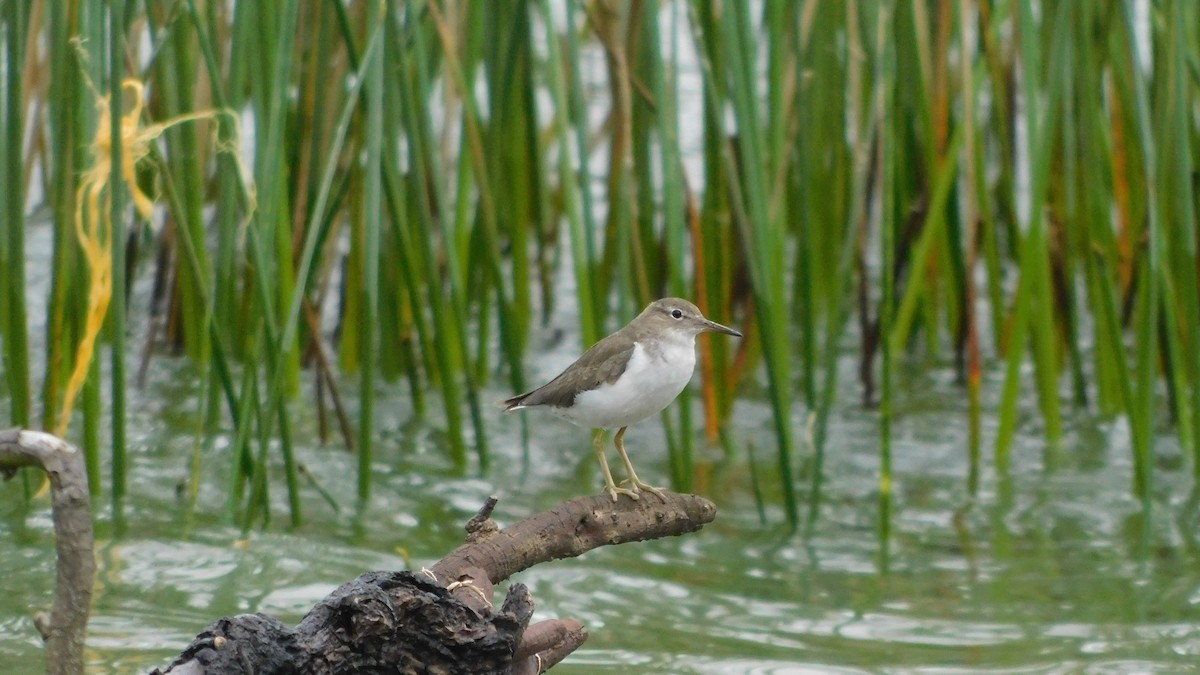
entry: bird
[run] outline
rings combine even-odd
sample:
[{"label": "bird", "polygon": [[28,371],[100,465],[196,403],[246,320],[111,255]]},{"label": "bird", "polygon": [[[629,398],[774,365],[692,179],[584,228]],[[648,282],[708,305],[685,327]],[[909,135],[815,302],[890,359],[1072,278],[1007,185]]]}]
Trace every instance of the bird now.
[{"label": "bird", "polygon": [[[620,494],[637,501],[642,490],[663,498],[663,489],[643,482],[638,476],[625,450],[623,440],[627,427],[662,411],[681,393],[691,379],[695,364],[695,337],[706,330],[742,338],[741,332],[705,318],[697,306],[685,299],[670,297],[653,301],[627,325],[597,342],[560,374],[542,386],[499,402],[505,412],[542,408],[577,425],[594,429],[593,445],[605,479],[605,490],[616,503]],[[605,454],[605,438],[607,430],[618,429],[612,440],[629,476],[619,487],[614,481]]]}]

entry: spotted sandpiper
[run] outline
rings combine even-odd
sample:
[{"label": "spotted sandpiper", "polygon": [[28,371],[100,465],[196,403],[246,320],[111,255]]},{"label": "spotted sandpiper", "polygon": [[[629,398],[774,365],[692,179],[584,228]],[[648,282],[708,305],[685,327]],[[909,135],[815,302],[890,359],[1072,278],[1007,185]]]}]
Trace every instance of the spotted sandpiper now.
[{"label": "spotted sandpiper", "polygon": [[[501,402],[506,412],[539,406],[578,425],[594,429],[594,448],[605,478],[605,488],[615,502],[622,493],[637,501],[639,490],[646,490],[661,496],[662,489],[640,481],[624,448],[623,438],[628,426],[662,411],[680,394],[691,378],[695,363],[694,339],[698,333],[711,331],[742,337],[738,331],[706,319],[693,303],[679,298],[665,298],[653,302],[626,326],[599,341],[560,374],[545,385]],[[605,430],[619,428],[613,442],[628,473],[627,488],[615,484],[605,456]]]}]

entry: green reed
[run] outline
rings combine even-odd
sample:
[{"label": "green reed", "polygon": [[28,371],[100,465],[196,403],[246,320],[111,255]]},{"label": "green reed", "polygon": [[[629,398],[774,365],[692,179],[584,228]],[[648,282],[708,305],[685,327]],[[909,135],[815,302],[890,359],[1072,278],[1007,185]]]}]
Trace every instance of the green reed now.
[{"label": "green reed", "polygon": [[[982,454],[982,358],[980,346],[978,318],[974,309],[979,293],[977,280],[973,271],[977,269],[980,251],[979,179],[983,169],[977,165],[978,155],[975,151],[975,83],[982,80],[982,73],[978,78],[974,72],[976,63],[964,58],[959,63],[959,83],[962,91],[973,92],[963,98],[962,132],[967,140],[963,144],[963,190],[962,237],[966,251],[961,278],[963,286],[963,309],[961,317],[961,350],[968,393],[968,465],[967,490],[972,498],[978,493]],[[970,43],[977,41],[972,34],[967,0],[960,0],[958,29],[964,51],[970,51]]]},{"label": "green reed", "polygon": [[[83,262],[76,247],[59,244],[72,238],[77,154],[82,144],[78,130],[92,109],[82,105],[82,72],[70,46],[71,29],[66,3],[53,3],[48,9],[46,20],[50,57],[48,67],[57,84],[72,94],[48,101],[47,125],[52,139],[51,148],[57,161],[50,166],[49,194],[51,198],[55,241],[51,292],[48,304],[45,365],[40,400],[41,416],[39,421],[41,428],[55,428],[62,386],[70,366],[68,360],[75,340],[70,329],[75,324],[85,293],[73,289],[71,270]],[[89,487],[95,496],[101,489],[97,432],[91,429],[81,444],[88,466]],[[98,404],[97,382],[93,380],[84,394],[97,399],[95,403],[90,400],[84,402],[89,409]],[[24,330],[26,326],[13,322],[11,329]]]},{"label": "green reed", "polygon": [[[364,298],[359,316],[362,336],[362,356],[359,398],[360,413],[358,442],[359,466],[357,489],[358,498],[364,502],[370,497],[370,469],[373,455],[374,401],[376,362],[380,336],[379,331],[380,251],[382,212],[383,80],[383,65],[386,53],[385,6],[381,2],[377,9],[367,8],[369,17],[374,9],[373,21],[377,23],[372,35],[373,48],[368,47],[363,80],[367,83],[366,144],[361,244]],[[293,306],[297,314],[301,293],[294,295]]]},{"label": "green reed", "polygon": [[[571,51],[565,56],[557,38],[547,43],[547,59],[550,65],[546,85],[554,101],[554,133],[557,138],[557,171],[562,209],[570,230],[570,249],[577,291],[582,342],[586,346],[592,344],[602,336],[600,325],[602,318],[593,288],[594,231],[590,192],[584,172],[588,155],[586,123],[581,119],[582,95],[575,89],[569,89],[563,66],[575,68],[570,73],[572,82],[579,82],[577,70],[577,53]],[[544,25],[551,25],[553,20],[549,0],[541,0],[538,5],[539,17]],[[571,156],[577,151],[580,168],[573,171]],[[566,42],[573,49],[575,44],[573,31],[568,30]],[[568,9],[572,15],[577,13],[574,3],[568,0]],[[571,129],[575,129],[576,146],[571,145]]]},{"label": "green reed", "polygon": [[[124,244],[126,238],[122,143],[114,141],[111,145],[111,175],[109,179],[110,237],[112,253],[112,295],[108,319],[109,338],[111,342],[110,387],[112,460],[111,465],[111,493],[114,517],[117,522],[121,521],[128,484],[126,461],[126,363],[124,339],[126,331],[126,260]],[[110,139],[121,139],[123,132],[123,116],[115,113],[122,108],[125,40],[125,12],[120,3],[110,3],[109,10],[108,96],[113,113],[110,117]],[[99,360],[94,360],[89,380],[98,381],[99,373],[95,367]],[[94,401],[91,412],[94,420],[100,411]],[[195,167],[189,167],[189,172],[194,173]]]},{"label": "green reed", "polygon": [[[23,81],[24,72],[10,64],[23,63],[30,14],[23,3],[10,3],[0,11],[0,21],[8,35],[3,53],[9,66],[3,77],[3,90],[0,94],[0,138],[4,139],[4,150],[0,152],[0,184],[5,186],[0,199],[0,341],[3,345],[0,353],[12,424],[27,425],[32,421],[31,367],[28,350],[25,268],[23,253],[25,246],[25,202],[28,175],[24,160],[25,132],[28,127],[24,104],[26,93]],[[22,493],[27,497],[33,493],[36,474],[22,470]]]},{"label": "green reed", "polygon": [[[0,184],[5,186],[0,199],[0,274],[0,316],[4,317],[0,330],[0,340],[4,343],[3,356],[12,424],[27,425],[31,422],[30,368],[26,330],[27,320],[25,272],[23,254],[25,247],[25,173],[23,153],[26,127],[22,70],[10,65],[4,74],[4,90],[0,98],[0,121],[3,125],[4,150],[0,154]],[[5,60],[10,64],[24,63],[25,37],[29,15],[23,3],[8,3],[2,12],[5,29],[9,36],[4,54]]]},{"label": "green reed", "polygon": [[[1007,473],[1018,431],[1036,424],[1047,441],[1040,461],[1052,471],[1071,415],[1080,410],[1130,421],[1134,492],[1146,498],[1153,484],[1155,434],[1167,415],[1182,447],[1200,459],[1200,312],[1194,112],[1200,87],[1200,7],[1184,0],[1156,2],[1144,30],[1127,2],[967,1],[742,3],[730,0],[463,2],[107,2],[34,0],[4,4],[3,124],[0,175],[11,188],[0,195],[0,341],[12,423],[54,428],[85,326],[88,266],[73,231],[78,176],[91,165],[99,93],[127,111],[120,80],[131,75],[148,85],[143,126],[207,110],[224,111],[166,128],[136,172],[139,188],[159,199],[153,225],[133,219],[117,162],[111,183],[114,292],[102,340],[111,361],[90,363],[77,426],[96,490],[109,489],[119,511],[127,480],[125,389],[168,351],[183,354],[201,382],[190,486],[212,470],[211,438],[230,432],[228,511],[244,528],[269,519],[269,490],[286,489],[291,523],[302,522],[303,491],[292,427],[303,410],[316,410],[322,441],[358,452],[357,495],[368,498],[381,417],[375,397],[381,384],[400,380],[411,394],[411,418],[444,429],[449,460],[461,472],[489,470],[490,397],[527,386],[523,365],[556,306],[569,307],[585,347],[663,294],[691,296],[710,318],[742,328],[748,339],[700,341],[701,386],[665,414],[673,486],[689,490],[698,476],[700,429],[733,460],[739,445],[727,425],[738,392],[761,392],[774,418],[775,472],[753,465],[755,495],[778,495],[793,526],[806,500],[810,525],[819,518],[832,406],[852,394],[880,410],[880,537],[888,538],[893,504],[892,433],[905,395],[901,367],[954,367],[966,392],[966,494],[976,494],[985,458]],[[23,261],[29,192],[42,194],[52,216],[53,247],[44,336],[30,337]],[[998,427],[991,438],[982,431],[987,373],[999,379]],[[150,306],[126,303],[127,273],[156,276]],[[857,347],[858,382],[838,376],[848,343]],[[31,346],[45,342],[45,363],[31,364]],[[810,445],[796,443],[797,427],[811,423]],[[681,91],[684,76],[699,82],[699,92]]]},{"label": "green reed", "polygon": [[890,339],[896,327],[896,248],[898,223],[897,200],[901,147],[897,115],[891,112],[897,105],[897,91],[887,83],[894,81],[897,65],[895,44],[887,38],[889,25],[894,15],[894,3],[884,3],[876,8],[874,44],[872,67],[877,85],[873,102],[879,124],[878,174],[881,178],[880,210],[881,214],[881,300],[878,319],[879,323],[881,363],[880,438],[879,522],[880,539],[885,543],[880,567],[886,568],[893,505],[894,483],[892,468],[892,431],[894,411],[894,359],[901,346]]},{"label": "green reed", "polygon": [[[1134,471],[1134,491],[1149,509],[1152,483],[1153,441],[1159,356],[1161,309],[1159,303],[1160,275],[1163,244],[1157,185],[1157,162],[1151,127],[1148,86],[1137,61],[1134,21],[1129,4],[1121,6],[1119,33],[1123,43],[1133,100],[1131,110],[1140,151],[1145,180],[1150,187],[1147,191],[1144,227],[1145,247],[1139,271],[1137,294],[1137,312],[1134,318],[1136,357],[1136,398],[1127,404],[1133,433]],[[1172,380],[1173,372],[1167,374],[1168,385]]]}]

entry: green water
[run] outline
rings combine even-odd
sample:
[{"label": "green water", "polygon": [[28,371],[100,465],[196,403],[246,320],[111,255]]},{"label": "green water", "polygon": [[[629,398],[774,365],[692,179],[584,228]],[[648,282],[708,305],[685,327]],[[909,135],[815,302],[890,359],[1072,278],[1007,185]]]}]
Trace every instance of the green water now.
[{"label": "green water", "polygon": [[[774,479],[765,480],[767,524],[760,522],[745,454],[725,462],[718,449],[701,446],[697,483],[719,506],[717,522],[688,537],[602,549],[578,559],[542,565],[518,576],[535,593],[539,618],[572,616],[586,623],[591,637],[556,673],[1059,672],[1180,672],[1192,668],[1200,651],[1200,578],[1189,468],[1168,430],[1163,430],[1150,519],[1131,495],[1127,425],[1076,413],[1062,447],[1048,452],[1033,421],[1022,431],[1007,480],[985,470],[977,501],[965,499],[965,396],[942,368],[900,383],[895,447],[897,477],[894,534],[886,553],[881,550],[876,517],[877,419],[860,406],[848,355],[843,395],[831,421],[825,497],[820,521],[808,538],[787,533]],[[295,622],[333,587],[367,570],[421,566],[439,558],[460,542],[462,525],[492,492],[502,497],[496,515],[505,524],[600,486],[588,433],[549,416],[529,416],[530,444],[522,447],[520,417],[494,415],[494,474],[484,477],[456,477],[447,461],[437,420],[413,424],[400,386],[384,387],[373,499],[361,516],[353,508],[355,458],[338,447],[317,446],[311,419],[296,432],[300,459],[342,505],[337,513],[306,485],[304,527],[288,529],[281,478],[274,481],[275,520],[239,547],[240,530],[223,520],[227,435],[202,457],[204,480],[194,513],[176,495],[189,467],[196,396],[184,366],[158,361],[153,380],[135,399],[131,453],[134,464],[127,529],[115,538],[103,497],[97,557],[101,566],[87,647],[91,673],[138,672],[164,664],[209,622],[223,615],[261,611]],[[15,481],[0,490],[0,672],[38,672],[44,663],[30,614],[51,602],[53,535],[46,501],[25,510]],[[631,429],[626,441],[644,478],[662,482],[668,472],[663,427],[654,419]],[[746,398],[738,401],[732,427],[740,449],[752,443],[761,462],[772,450],[768,407]],[[534,380],[570,360],[571,339],[529,367]],[[796,430],[801,440],[805,410],[796,410]],[[800,443],[801,465],[807,465],[812,449]],[[1000,385],[995,378],[985,386],[993,398]]]}]

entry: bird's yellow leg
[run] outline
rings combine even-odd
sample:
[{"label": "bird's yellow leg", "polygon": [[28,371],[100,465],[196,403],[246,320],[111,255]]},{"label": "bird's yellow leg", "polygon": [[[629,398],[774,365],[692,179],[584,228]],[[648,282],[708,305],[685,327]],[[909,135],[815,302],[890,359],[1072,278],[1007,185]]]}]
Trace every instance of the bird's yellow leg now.
[{"label": "bird's yellow leg", "polygon": [[605,431],[602,429],[594,429],[594,448],[605,478],[605,490],[612,498],[615,503],[619,494],[626,494],[634,500],[639,498],[636,492],[636,488],[632,490],[616,486],[608,466],[605,454]]},{"label": "bird's yellow leg", "polygon": [[614,437],[614,444],[625,466],[628,475],[628,479],[622,483],[630,486],[631,491],[645,490],[654,493],[665,500],[663,488],[656,487],[643,482],[638,477],[624,447],[623,440],[627,427],[622,427]]}]

